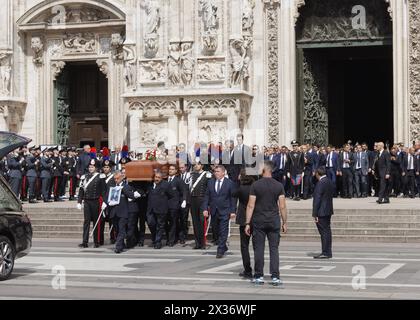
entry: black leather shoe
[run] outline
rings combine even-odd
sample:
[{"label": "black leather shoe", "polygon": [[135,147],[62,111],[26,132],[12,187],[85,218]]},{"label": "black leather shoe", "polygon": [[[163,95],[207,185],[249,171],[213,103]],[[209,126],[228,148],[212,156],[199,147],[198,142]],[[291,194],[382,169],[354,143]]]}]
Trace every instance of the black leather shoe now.
[{"label": "black leather shoe", "polygon": [[81,244],[77,247],[82,248],[88,248],[88,244],[84,243]]},{"label": "black leather shoe", "polygon": [[161,249],[162,248],[162,244],[156,244],[154,247],[154,249]]},{"label": "black leather shoe", "polygon": [[54,201],[52,200],[44,200],[44,203],[51,203]]},{"label": "black leather shoe", "polygon": [[142,241],[141,240],[138,244],[139,247],[144,247],[144,242]]},{"label": "black leather shoe", "polygon": [[117,254],[121,254],[123,251],[124,250],[116,249],[113,251]]},{"label": "black leather shoe", "polygon": [[321,254],[322,255],[315,256],[314,259],[331,259],[332,257],[333,256],[329,256]]},{"label": "black leather shoe", "polygon": [[217,254],[216,257],[216,259],[220,259],[224,257],[224,255],[222,254]]},{"label": "black leather shoe", "polygon": [[175,245],[175,244],[171,242],[166,245],[169,247],[174,247]]},{"label": "black leather shoe", "polygon": [[96,244],[95,243],[94,248],[100,248],[101,245],[100,244]]},{"label": "black leather shoe", "polygon": [[185,240],[181,240],[180,243],[182,245],[186,244]]},{"label": "black leather shoe", "polygon": [[192,249],[197,250],[198,250],[202,248],[201,246],[196,246]]}]

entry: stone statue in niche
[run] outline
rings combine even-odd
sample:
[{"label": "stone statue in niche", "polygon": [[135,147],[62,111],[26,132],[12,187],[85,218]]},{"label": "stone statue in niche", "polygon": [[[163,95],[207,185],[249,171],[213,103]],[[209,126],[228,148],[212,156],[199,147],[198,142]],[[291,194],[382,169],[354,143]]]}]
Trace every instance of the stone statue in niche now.
[{"label": "stone statue in niche", "polygon": [[145,43],[145,57],[150,59],[156,57],[157,53],[159,49],[159,37],[158,30],[160,26],[161,19],[160,12],[160,6],[158,0],[146,0],[144,4],[145,9],[146,13],[146,20],[145,35],[144,39]]},{"label": "stone statue in niche", "polygon": [[199,6],[203,21],[204,30],[205,32],[212,31],[216,30],[218,26],[219,21],[218,16],[218,8],[215,0],[200,0],[199,2]]},{"label": "stone statue in niche", "polygon": [[253,10],[255,6],[255,0],[243,0],[243,6],[242,25],[242,29],[244,33],[248,34],[252,34],[252,32],[254,24],[254,15]]},{"label": "stone statue in niche", "polygon": [[180,43],[178,42],[172,42],[169,47],[168,68],[168,78],[170,82],[170,84],[176,86],[180,84],[181,83],[180,66]]},{"label": "stone statue in niche", "polygon": [[125,45],[123,49],[124,51],[125,78],[127,84],[127,88],[135,90],[136,86],[137,78],[137,57],[134,45]]},{"label": "stone statue in niche", "polygon": [[181,44],[181,48],[182,50],[180,59],[181,67],[181,78],[185,86],[190,86],[192,82],[194,72],[195,62],[192,56],[192,42],[186,42]]},{"label": "stone statue in niche", "polygon": [[230,82],[232,86],[240,85],[242,80],[249,78],[249,73],[248,69],[249,69],[250,58],[248,55],[248,49],[251,43],[250,39],[241,39],[232,39],[230,42],[230,50],[232,61],[231,65],[232,69]]},{"label": "stone statue in niche", "polygon": [[124,39],[121,34],[117,33],[115,33],[111,35],[111,40],[110,45],[112,49],[112,58],[115,60],[123,60],[124,58],[124,54],[123,45],[125,40]]},{"label": "stone statue in niche", "polygon": [[42,41],[40,37],[32,37],[31,42],[31,49],[32,49],[34,53],[33,62],[37,65],[41,65],[43,62],[43,52],[44,46]]},{"label": "stone statue in niche", "polygon": [[9,89],[11,76],[11,72],[12,68],[11,69],[10,54],[7,52],[0,52],[0,95],[4,95],[5,96],[9,94],[10,93]]}]

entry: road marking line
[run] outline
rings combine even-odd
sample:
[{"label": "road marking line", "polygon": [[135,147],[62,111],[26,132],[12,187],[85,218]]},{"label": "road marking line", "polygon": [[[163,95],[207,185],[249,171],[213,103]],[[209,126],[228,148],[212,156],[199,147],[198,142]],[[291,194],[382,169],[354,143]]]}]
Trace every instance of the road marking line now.
[{"label": "road marking line", "polygon": [[370,277],[370,278],[375,279],[384,279],[388,278],[388,277],[399,269],[406,265],[405,264],[397,263],[392,263],[390,264]]},{"label": "road marking line", "polygon": [[316,266],[318,265],[312,266],[305,266],[299,265],[301,266],[291,265],[287,265],[280,267],[280,270],[305,271],[318,271],[327,272],[332,270],[336,268],[336,266]]}]

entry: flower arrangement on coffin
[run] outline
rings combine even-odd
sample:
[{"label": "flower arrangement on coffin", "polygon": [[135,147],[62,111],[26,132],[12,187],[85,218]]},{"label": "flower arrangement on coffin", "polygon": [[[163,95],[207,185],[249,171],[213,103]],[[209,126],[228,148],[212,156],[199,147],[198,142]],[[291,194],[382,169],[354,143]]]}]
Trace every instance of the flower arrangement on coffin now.
[{"label": "flower arrangement on coffin", "polygon": [[156,161],[157,159],[157,154],[156,150],[147,150],[146,154],[145,155],[145,160],[152,161]]}]

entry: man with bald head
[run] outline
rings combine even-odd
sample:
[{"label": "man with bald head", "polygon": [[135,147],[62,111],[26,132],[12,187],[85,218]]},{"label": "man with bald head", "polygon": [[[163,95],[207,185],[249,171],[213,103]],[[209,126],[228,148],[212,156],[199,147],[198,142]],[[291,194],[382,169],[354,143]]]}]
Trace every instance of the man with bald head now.
[{"label": "man with bald head", "polygon": [[375,170],[379,179],[379,190],[378,194],[379,198],[376,203],[380,204],[389,203],[389,192],[391,164],[391,158],[390,153],[386,150],[384,150],[384,143],[380,141],[377,145],[377,153],[378,151],[377,159],[375,165]]}]

